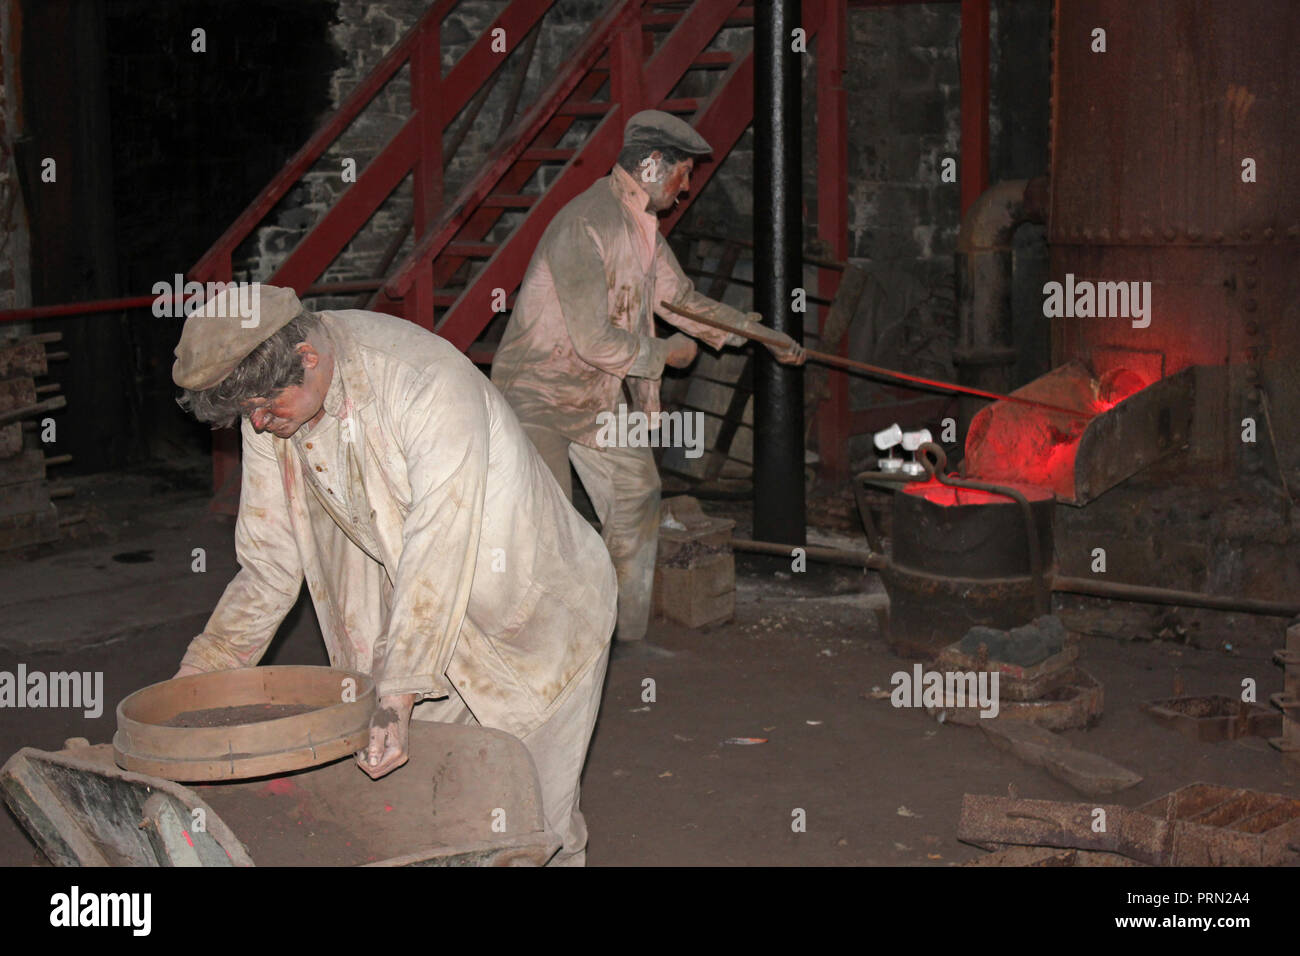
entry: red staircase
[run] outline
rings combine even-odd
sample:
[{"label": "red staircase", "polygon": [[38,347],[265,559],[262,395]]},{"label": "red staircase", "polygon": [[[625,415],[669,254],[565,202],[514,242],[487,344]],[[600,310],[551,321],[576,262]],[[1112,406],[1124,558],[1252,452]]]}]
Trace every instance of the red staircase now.
[{"label": "red staircase", "polygon": [[[738,54],[707,49],[722,28],[752,25],[753,8],[737,0],[615,0],[568,61],[567,67],[507,130],[476,176],[449,202],[442,196],[445,130],[539,24],[554,0],[513,0],[444,77],[441,68],[440,26],[460,0],[437,0],[189,272],[190,280],[231,281],[233,253],[405,64],[411,69],[411,116],[265,282],[294,288],[302,297],[370,292],[368,308],[400,315],[442,335],[481,363],[491,362],[490,342],[474,347],[496,314],[502,289],[510,306],[539,236],[561,207],[610,170],[618,155],[626,119],[641,109],[658,108],[684,117],[711,143],[715,154],[693,174],[692,192],[662,224],[669,232],[750,123],[753,110],[753,56],[748,50]],[[316,282],[406,176],[414,172],[414,249],[385,276],[344,282]],[[214,475],[218,499],[231,497],[238,475],[237,436],[215,433]],[[704,97],[670,98],[684,77],[695,70],[714,79]],[[820,24],[823,2],[805,3],[809,40]],[[569,135],[580,120],[596,121],[594,128],[577,144]],[[542,167],[559,168],[546,189],[539,184]],[[491,50],[504,29],[506,53]]]},{"label": "red staircase", "polygon": [[[593,27],[560,73],[529,110],[512,124],[474,178],[449,202],[442,195],[442,141],[446,128],[507,59],[490,48],[498,27],[504,29],[508,53],[521,43],[553,4],[553,0],[514,0],[444,77],[440,69],[440,25],[459,0],[438,0],[191,270],[190,279],[230,281],[232,254],[404,64],[411,63],[411,117],[265,282],[294,287],[302,296],[371,292],[367,307],[404,316],[469,351],[494,316],[494,290],[515,293],[541,232],[560,208],[610,169],[617,157],[626,118],[644,108],[658,108],[686,117],[714,147],[714,157],[694,174],[692,196],[697,194],[751,121],[753,90],[753,55],[706,50],[722,28],[751,25],[753,9],[737,0],[656,3],[651,0],[617,0]],[[415,171],[414,249],[383,278],[314,284],[404,178]],[[706,97],[670,98],[681,79],[694,70],[715,78]],[[595,128],[579,143],[561,147],[579,120],[596,120]],[[669,231],[689,205],[689,195],[663,223]],[[543,167],[559,168],[547,189],[537,184]],[[511,210],[524,214],[506,228],[502,218]],[[473,349],[476,361],[491,361],[488,350]],[[820,15],[821,2],[806,5]]]}]

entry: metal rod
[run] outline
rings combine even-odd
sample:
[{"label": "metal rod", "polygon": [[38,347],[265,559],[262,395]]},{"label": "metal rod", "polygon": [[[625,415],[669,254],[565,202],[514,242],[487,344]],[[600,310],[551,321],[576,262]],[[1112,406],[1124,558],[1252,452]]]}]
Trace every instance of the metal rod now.
[{"label": "metal rod", "polygon": [[1146,603],[1198,607],[1216,610],[1238,611],[1280,617],[1293,617],[1300,613],[1300,603],[1220,596],[1163,588],[1133,585],[1073,577],[1055,576],[1051,581],[1052,591]]},{"label": "metal rod", "polygon": [[747,552],[790,557],[793,548],[800,547],[808,558],[821,561],[880,570],[888,565],[888,559],[883,555],[867,552],[860,552],[814,545],[792,545],[746,539],[733,538],[731,542],[733,550]]},{"label": "metal rod", "polygon": [[[860,362],[840,356],[813,350],[805,350],[808,359],[844,369],[916,383],[947,391],[1030,406],[1083,420],[1095,418],[1094,414],[1010,395],[1006,395],[921,377]],[[682,308],[662,300],[662,307],[697,322],[740,335],[768,345],[782,345],[782,340],[764,332],[741,329]]]}]

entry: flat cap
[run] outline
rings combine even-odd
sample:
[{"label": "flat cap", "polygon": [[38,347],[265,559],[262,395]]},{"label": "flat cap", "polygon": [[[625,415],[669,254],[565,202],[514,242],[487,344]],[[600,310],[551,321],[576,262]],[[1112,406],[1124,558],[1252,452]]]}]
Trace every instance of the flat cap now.
[{"label": "flat cap", "polygon": [[227,284],[187,317],[176,350],[172,377],[178,387],[193,390],[202,390],[214,387],[222,381],[259,345],[305,310],[293,289],[253,283]]},{"label": "flat cap", "polygon": [[625,127],[624,146],[672,147],[689,155],[706,155],[712,152],[710,145],[692,126],[677,117],[665,112],[654,110],[646,110],[637,113],[631,117]]}]

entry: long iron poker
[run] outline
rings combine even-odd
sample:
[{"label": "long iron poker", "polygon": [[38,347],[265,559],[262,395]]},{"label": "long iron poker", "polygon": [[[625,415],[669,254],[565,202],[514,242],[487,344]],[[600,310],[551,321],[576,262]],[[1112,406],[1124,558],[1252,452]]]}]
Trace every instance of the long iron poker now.
[{"label": "long iron poker", "polygon": [[[860,362],[829,353],[805,349],[807,358],[824,364],[849,370],[921,384],[932,388],[1035,407],[1084,420],[1094,418],[1094,414],[1010,395],[1006,395],[904,373]],[[739,329],[727,324],[661,300],[662,307],[693,321],[729,332],[769,345],[780,345],[784,343],[773,335]]]}]

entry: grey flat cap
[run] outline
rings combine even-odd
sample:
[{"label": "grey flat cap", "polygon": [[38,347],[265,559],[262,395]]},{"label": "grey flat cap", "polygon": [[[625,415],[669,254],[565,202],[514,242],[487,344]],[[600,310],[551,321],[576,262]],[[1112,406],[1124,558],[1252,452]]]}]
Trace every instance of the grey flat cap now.
[{"label": "grey flat cap", "polygon": [[214,387],[222,381],[260,344],[304,311],[302,304],[292,289],[254,283],[237,287],[233,284],[215,295],[187,317],[175,352],[176,358],[173,368],[173,381],[181,388],[199,390]]},{"label": "grey flat cap", "polygon": [[625,127],[624,146],[671,147],[690,155],[706,155],[712,152],[710,145],[694,128],[679,118],[668,113],[656,110],[644,110],[632,116]]}]

